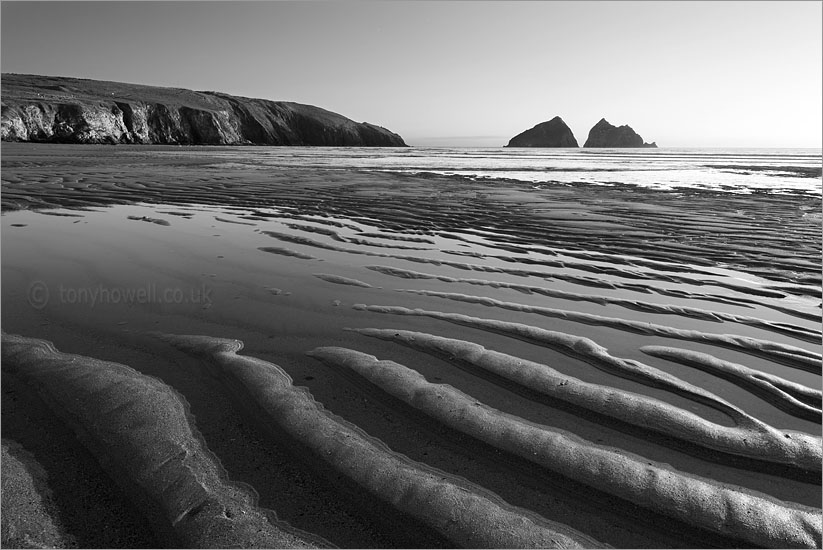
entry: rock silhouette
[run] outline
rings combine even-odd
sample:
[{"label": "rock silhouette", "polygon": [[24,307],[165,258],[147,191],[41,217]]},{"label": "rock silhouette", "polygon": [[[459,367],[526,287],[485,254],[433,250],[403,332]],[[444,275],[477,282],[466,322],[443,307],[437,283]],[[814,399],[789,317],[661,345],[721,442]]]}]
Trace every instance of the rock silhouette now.
[{"label": "rock silhouette", "polygon": [[588,138],[583,147],[600,148],[639,148],[644,147],[657,148],[656,142],[649,143],[645,143],[640,135],[638,135],[629,125],[624,125],[617,127],[609,123],[605,118],[601,118],[601,120],[590,130]]},{"label": "rock silhouette", "polygon": [[512,138],[506,147],[580,147],[571,130],[559,116],[557,116],[550,120],[539,124],[530,129],[523,132]]}]

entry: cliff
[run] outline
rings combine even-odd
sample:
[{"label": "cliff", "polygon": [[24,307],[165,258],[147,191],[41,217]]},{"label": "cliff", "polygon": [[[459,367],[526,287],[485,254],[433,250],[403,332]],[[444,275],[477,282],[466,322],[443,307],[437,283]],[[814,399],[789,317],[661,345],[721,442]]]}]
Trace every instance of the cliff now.
[{"label": "cliff", "polygon": [[640,135],[637,134],[630,126],[626,125],[615,127],[603,118],[590,130],[588,138],[583,147],[600,148],[635,148],[646,147],[657,148],[656,142],[649,143],[645,143]]},{"label": "cliff", "polygon": [[257,145],[372,146],[407,146],[400,136],[382,127],[367,123],[357,123],[343,116],[314,106],[232,96],[216,92],[205,92],[83,79],[15,74],[2,74],[2,141],[113,144]]},{"label": "cliff", "polygon": [[530,129],[523,132],[512,138],[506,147],[579,147],[578,143],[570,129],[561,118],[558,116],[550,120],[539,124]]}]

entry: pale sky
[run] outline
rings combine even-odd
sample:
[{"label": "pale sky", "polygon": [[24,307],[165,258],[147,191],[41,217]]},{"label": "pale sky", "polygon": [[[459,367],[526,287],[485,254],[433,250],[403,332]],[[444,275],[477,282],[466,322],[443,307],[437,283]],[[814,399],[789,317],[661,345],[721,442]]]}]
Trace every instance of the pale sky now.
[{"label": "pale sky", "polygon": [[409,145],[501,146],[518,133],[559,114],[571,128],[582,147],[592,126],[603,116],[614,125],[630,124],[646,140],[673,147],[820,147],[823,130],[823,3],[818,1],[652,2],[494,2],[373,1],[303,2],[28,2],[2,1],[1,71],[66,76],[218,91],[245,96],[313,104],[355,119],[375,123],[401,134]]}]

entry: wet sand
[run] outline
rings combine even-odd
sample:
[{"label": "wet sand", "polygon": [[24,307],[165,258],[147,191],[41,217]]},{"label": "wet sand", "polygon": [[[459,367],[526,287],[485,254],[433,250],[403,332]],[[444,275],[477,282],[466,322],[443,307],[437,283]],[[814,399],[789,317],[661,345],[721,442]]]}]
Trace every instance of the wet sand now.
[{"label": "wet sand", "polygon": [[[91,147],[2,144],[2,266],[3,404],[4,476],[32,496],[25,505],[3,502],[3,545],[157,546],[213,544],[368,547],[540,546],[691,547],[821,547],[821,199],[812,195],[658,191],[628,186],[557,185],[328,169],[270,168],[233,148]],[[62,386],[38,371],[44,362],[67,379]],[[146,419],[121,425],[117,415],[133,409]],[[199,469],[198,484],[188,485],[180,473]],[[67,396],[88,392],[81,409]],[[22,521],[25,514],[42,514],[43,522]],[[98,524],[107,525],[105,538],[92,534]],[[81,501],[86,522],[72,515]]]}]

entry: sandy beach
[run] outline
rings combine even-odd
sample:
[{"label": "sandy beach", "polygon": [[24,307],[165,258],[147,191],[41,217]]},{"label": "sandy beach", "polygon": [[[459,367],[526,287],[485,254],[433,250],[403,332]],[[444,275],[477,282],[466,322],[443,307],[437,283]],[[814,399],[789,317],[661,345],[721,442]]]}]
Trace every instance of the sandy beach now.
[{"label": "sandy beach", "polygon": [[250,148],[2,144],[2,327],[3,547],[335,546],[356,547],[821,547],[821,197],[806,193],[735,193],[579,184],[536,185],[520,181],[328,168],[269,167]]}]

